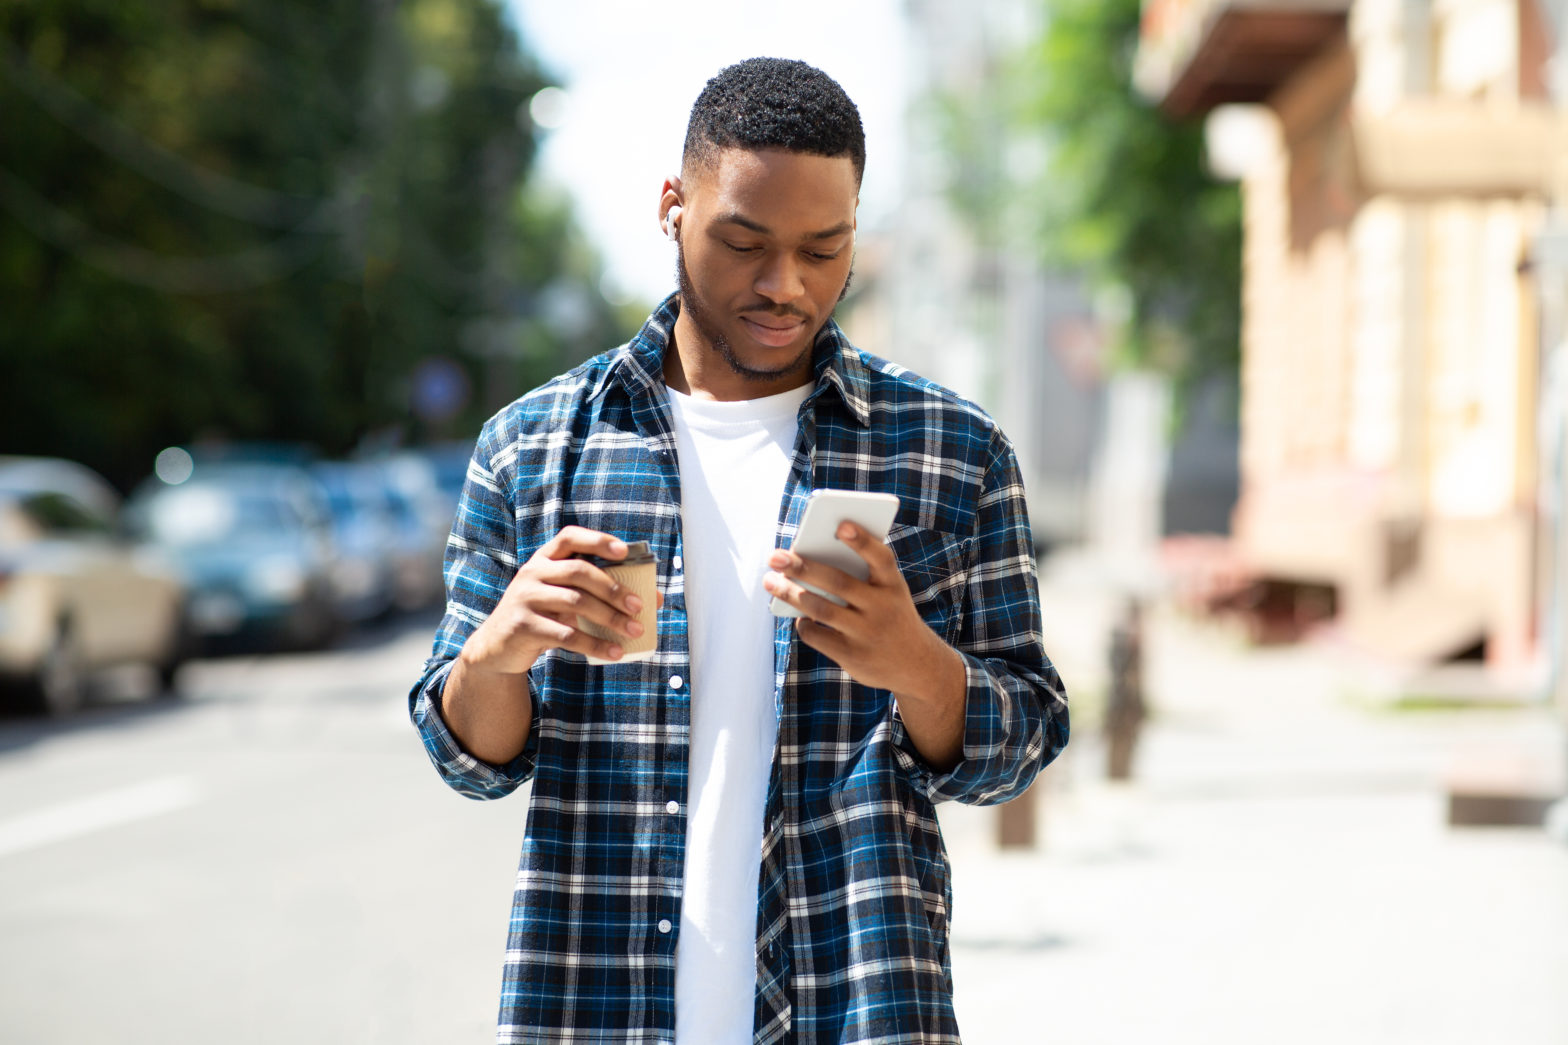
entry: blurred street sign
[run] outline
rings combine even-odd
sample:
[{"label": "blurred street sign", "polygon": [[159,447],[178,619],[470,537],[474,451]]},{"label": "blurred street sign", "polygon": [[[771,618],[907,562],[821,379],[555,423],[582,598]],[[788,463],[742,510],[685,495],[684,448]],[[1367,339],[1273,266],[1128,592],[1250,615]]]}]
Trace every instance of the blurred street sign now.
[{"label": "blurred street sign", "polygon": [[416,416],[425,421],[440,422],[455,416],[469,401],[471,390],[468,377],[456,362],[446,357],[432,356],[423,360],[415,369],[412,382],[411,407]]}]

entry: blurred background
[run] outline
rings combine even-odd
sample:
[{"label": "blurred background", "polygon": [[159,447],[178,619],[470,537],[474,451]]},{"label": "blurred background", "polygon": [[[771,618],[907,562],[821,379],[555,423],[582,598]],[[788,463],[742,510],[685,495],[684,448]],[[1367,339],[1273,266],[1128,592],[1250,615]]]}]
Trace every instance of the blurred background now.
[{"label": "blurred background", "polygon": [[12,0],[0,7],[0,868],[0,1023],[5,1041],[489,1041],[524,804],[464,802],[430,771],[405,711],[441,609],[440,555],[481,422],[529,387],[628,337],[675,281],[656,213],[659,182],[677,168],[687,112],[707,76],[751,54],[802,57],[836,77],[861,107],[869,142],[853,287],[838,316],[855,342],[979,401],[1013,438],[1026,479],[1048,636],[1073,701],[1073,743],[1024,798],[1001,809],[942,809],[955,877],[953,960],[960,1024],[969,1042],[1447,1042],[1558,1045],[1568,1039],[1568,516],[1568,4],[1561,0],[806,0],[774,12],[691,2],[476,0]]}]

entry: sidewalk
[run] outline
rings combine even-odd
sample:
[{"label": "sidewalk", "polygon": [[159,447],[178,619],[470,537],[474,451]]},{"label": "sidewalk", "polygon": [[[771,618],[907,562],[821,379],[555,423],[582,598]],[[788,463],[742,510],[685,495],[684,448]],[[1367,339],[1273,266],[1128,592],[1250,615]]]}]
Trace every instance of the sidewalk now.
[{"label": "sidewalk", "polygon": [[1308,646],[1253,652],[1220,631],[1158,612],[1148,620],[1148,689],[1155,716],[1145,731],[1133,784],[1107,784],[1092,712],[1103,671],[1101,637],[1111,609],[1092,578],[1053,577],[1044,594],[1050,647],[1075,697],[1075,733],[1067,754],[1042,777],[1038,849],[1002,852],[995,847],[995,810],[943,807],[941,813],[954,866],[954,970],[959,1018],[966,1042],[1136,1045],[1140,1043],[1418,1045],[1563,1045],[1568,1028],[1568,846],[1532,829],[1449,829],[1444,778],[1458,755],[1493,749],[1559,757],[1563,731],[1546,712],[1531,707],[1401,712],[1358,706],[1346,695],[1356,687],[1325,649]]}]

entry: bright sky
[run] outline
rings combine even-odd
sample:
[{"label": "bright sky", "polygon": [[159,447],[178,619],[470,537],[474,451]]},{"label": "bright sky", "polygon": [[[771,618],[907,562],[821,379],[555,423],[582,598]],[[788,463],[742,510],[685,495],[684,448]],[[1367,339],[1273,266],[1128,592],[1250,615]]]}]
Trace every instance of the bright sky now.
[{"label": "bright sky", "polygon": [[689,109],[707,79],[728,63],[758,55],[803,59],[838,80],[859,108],[866,129],[868,158],[860,214],[861,229],[874,225],[895,206],[900,183],[905,67],[900,0],[801,0],[752,8],[735,0],[552,0],[506,0],[521,27],[524,44],[567,91],[559,126],[545,136],[540,161],[543,174],[571,191],[580,218],[607,263],[609,288],[654,302],[673,289],[674,247],[662,236],[656,216],[663,178],[677,172]]}]

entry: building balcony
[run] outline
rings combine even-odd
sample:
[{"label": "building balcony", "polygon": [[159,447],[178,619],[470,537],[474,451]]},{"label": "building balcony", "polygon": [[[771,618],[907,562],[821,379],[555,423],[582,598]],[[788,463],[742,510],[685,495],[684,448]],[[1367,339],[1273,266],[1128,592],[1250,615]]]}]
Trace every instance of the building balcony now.
[{"label": "building balcony", "polygon": [[1140,91],[1177,119],[1202,115],[1223,104],[1263,102],[1330,44],[1344,36],[1352,0],[1146,0],[1133,79]]}]

